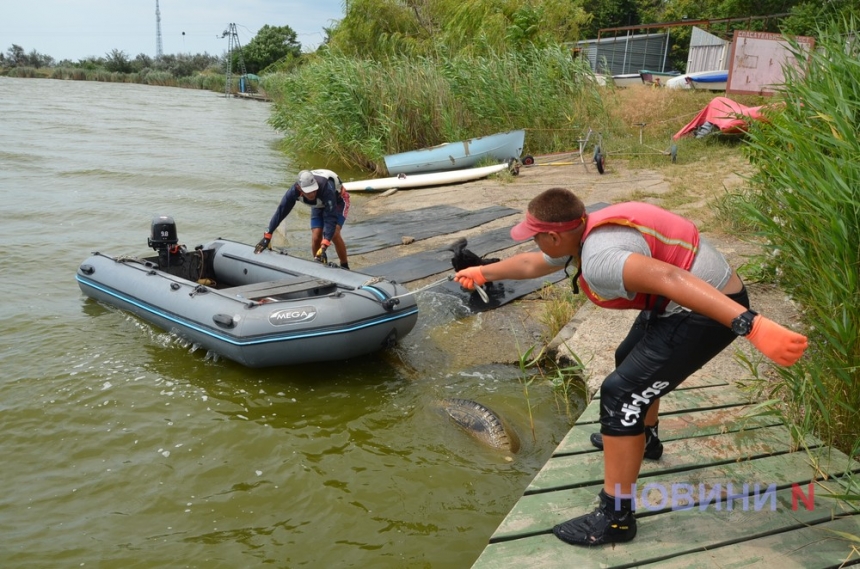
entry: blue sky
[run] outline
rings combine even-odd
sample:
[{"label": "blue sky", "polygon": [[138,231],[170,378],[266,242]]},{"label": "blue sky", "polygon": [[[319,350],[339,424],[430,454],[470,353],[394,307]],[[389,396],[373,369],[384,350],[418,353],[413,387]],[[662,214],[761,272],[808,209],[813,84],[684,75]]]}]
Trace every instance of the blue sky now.
[{"label": "blue sky", "polygon": [[[131,58],[141,53],[156,56],[156,0],[6,0],[0,14],[0,49],[5,55],[13,44],[19,45],[28,53],[33,50],[51,56],[58,61],[65,59],[75,61],[91,56],[101,57],[115,49],[122,51]],[[168,54],[183,53],[221,55],[228,49],[228,39],[220,37],[232,22],[236,24],[240,43],[245,46],[264,25],[278,26],[289,25],[295,32],[304,50],[315,49],[324,39],[323,29],[343,17],[343,0],[159,0],[163,53]]]}]

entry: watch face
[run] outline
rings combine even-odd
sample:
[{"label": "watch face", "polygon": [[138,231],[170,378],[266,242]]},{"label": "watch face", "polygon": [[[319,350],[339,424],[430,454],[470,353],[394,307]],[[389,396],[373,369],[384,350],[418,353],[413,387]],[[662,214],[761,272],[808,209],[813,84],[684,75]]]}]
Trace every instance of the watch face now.
[{"label": "watch face", "polygon": [[745,312],[737,317],[732,321],[732,331],[739,336],[746,336],[751,331],[753,315],[749,312]]}]

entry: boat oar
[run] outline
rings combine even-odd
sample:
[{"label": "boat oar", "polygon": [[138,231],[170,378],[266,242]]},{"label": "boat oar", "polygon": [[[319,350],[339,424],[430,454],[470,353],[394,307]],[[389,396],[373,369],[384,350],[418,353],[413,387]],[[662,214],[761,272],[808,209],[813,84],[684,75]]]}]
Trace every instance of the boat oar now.
[{"label": "boat oar", "polygon": [[[390,309],[399,303],[399,298],[416,294],[453,280],[455,275],[448,275],[448,276],[438,280],[419,288],[387,299],[384,304],[386,309]],[[475,289],[484,303],[489,303],[489,297],[483,287],[476,285]]]}]

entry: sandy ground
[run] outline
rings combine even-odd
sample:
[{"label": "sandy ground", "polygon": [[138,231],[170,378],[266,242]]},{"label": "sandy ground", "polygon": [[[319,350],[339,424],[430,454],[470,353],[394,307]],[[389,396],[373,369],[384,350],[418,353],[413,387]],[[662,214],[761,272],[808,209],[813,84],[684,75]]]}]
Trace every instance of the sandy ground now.
[{"label": "sandy ground", "polygon": [[[497,309],[465,318],[457,327],[445,329],[444,337],[436,339],[446,352],[450,366],[460,368],[487,363],[518,363],[520,355],[533,346],[538,348],[548,345],[554,357],[565,364],[570,350],[586,365],[586,381],[592,394],[613,367],[613,353],[635,316],[635,312],[600,309],[587,302],[566,327],[551,342],[544,341],[547,331],[540,320],[544,301],[535,293]],[[606,173],[601,175],[591,166],[580,165],[522,167],[518,176],[494,178],[453,186],[400,191],[388,196],[377,195],[363,202],[360,215],[367,218],[393,211],[403,211],[444,204],[470,209],[479,209],[496,203],[524,212],[531,197],[550,187],[565,187],[577,193],[586,204],[623,201],[632,197],[665,206],[661,196],[672,191],[672,184],[656,171],[628,170],[622,161],[607,163]],[[416,252],[444,247],[460,237],[469,237],[494,228],[508,226],[521,219],[518,213],[466,231],[424,240],[351,258],[351,264],[358,268]],[[771,286],[748,283],[754,309],[785,325],[797,325],[797,315],[793,306],[780,291]],[[749,373],[738,361],[737,354],[739,349],[756,361],[761,359],[745,340],[740,340],[697,373],[733,380],[749,377]],[[721,251],[736,268],[756,251],[755,247],[726,234],[716,234],[703,230],[703,235]],[[700,223],[707,195],[671,209]],[[722,187],[730,189],[741,183],[741,178],[730,170],[720,174]],[[527,244],[492,255],[505,257],[531,245]],[[409,285],[414,289],[445,275],[437,275]],[[483,341],[472,341],[479,336]]]}]

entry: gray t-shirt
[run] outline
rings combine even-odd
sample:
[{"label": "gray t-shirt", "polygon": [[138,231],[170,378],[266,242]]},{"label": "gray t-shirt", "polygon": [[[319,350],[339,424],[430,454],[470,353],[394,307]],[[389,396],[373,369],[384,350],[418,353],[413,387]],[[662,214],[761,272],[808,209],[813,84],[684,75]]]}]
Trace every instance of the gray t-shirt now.
[{"label": "gray t-shirt", "polygon": [[[593,230],[584,243],[581,251],[582,273],[586,282],[595,294],[607,300],[619,298],[633,299],[636,293],[627,291],[623,285],[623,265],[631,253],[638,253],[650,257],[651,253],[646,240],[639,231],[633,228],[615,225],[606,225]],[[690,269],[691,274],[707,282],[718,289],[722,289],[728,282],[732,274],[731,268],[721,253],[700,236],[699,250]],[[569,257],[553,258],[543,255],[549,264],[560,266],[564,266]],[[686,309],[671,301],[666,309],[665,314],[672,314]]]}]

